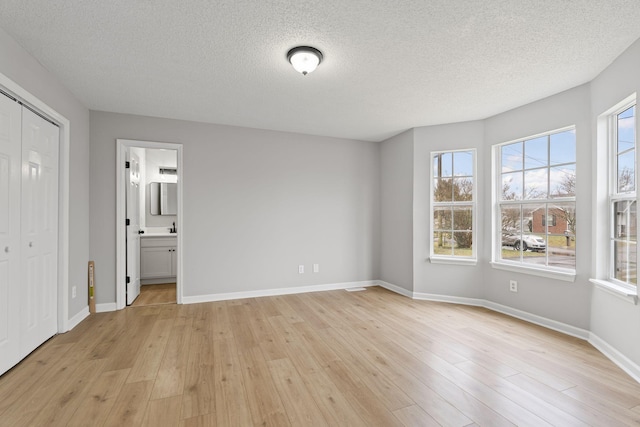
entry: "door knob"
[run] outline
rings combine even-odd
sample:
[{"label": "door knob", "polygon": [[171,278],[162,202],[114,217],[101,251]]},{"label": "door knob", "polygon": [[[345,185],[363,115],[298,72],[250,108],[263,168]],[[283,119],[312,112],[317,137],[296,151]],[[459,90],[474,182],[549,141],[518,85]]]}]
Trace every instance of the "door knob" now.
[{"label": "door knob", "polygon": [[33,247],[33,242],[29,242],[29,247]]},{"label": "door knob", "polygon": [[6,246],[4,250],[6,252],[4,253],[9,253],[9,251],[10,251],[8,246]]}]

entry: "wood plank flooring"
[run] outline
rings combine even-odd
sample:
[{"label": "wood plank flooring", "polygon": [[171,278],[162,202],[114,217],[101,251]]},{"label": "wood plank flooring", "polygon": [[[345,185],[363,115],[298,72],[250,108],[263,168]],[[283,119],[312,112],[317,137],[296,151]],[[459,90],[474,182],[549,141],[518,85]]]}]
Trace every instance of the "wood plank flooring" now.
[{"label": "wood plank flooring", "polygon": [[176,283],[169,283],[167,284],[163,284],[145,285],[141,286],[141,290],[140,294],[133,303],[132,306],[137,307],[150,305],[167,304],[176,303]]},{"label": "wood plank flooring", "polygon": [[640,424],[640,386],[586,342],[481,308],[411,300],[377,287],[358,292],[335,291],[198,304],[133,307],[117,312],[92,315],[69,333],[54,337],[0,378],[0,425],[5,426],[317,426],[622,426]]}]

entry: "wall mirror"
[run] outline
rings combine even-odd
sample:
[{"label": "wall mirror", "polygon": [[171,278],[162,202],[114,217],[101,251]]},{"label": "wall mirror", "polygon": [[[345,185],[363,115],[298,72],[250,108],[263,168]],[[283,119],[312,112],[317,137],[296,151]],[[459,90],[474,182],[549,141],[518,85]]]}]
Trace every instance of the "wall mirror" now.
[{"label": "wall mirror", "polygon": [[177,183],[167,183],[153,182],[149,184],[150,196],[150,211],[151,215],[177,215]]}]

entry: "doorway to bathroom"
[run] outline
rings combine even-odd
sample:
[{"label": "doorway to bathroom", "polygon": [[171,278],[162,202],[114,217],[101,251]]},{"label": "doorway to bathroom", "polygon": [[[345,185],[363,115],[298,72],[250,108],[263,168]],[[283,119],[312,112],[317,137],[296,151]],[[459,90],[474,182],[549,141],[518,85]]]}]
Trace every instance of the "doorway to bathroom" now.
[{"label": "doorway to bathroom", "polygon": [[181,240],[182,220],[182,145],[178,144],[118,139],[117,204],[117,307],[163,304],[181,302],[182,296]]}]

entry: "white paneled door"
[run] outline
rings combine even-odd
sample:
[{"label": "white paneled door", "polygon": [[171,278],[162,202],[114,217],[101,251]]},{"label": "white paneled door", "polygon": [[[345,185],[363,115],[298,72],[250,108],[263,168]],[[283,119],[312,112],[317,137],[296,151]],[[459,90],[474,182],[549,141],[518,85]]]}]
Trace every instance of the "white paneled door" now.
[{"label": "white paneled door", "polygon": [[12,100],[0,94],[0,374],[9,369],[45,341],[57,332],[58,201],[58,162],[59,128]]},{"label": "white paneled door", "polygon": [[0,94],[0,374],[12,367],[21,359],[18,322],[20,315],[20,308],[16,302],[20,300],[20,212],[21,122],[21,106],[14,101]]},{"label": "white paneled door", "polygon": [[23,354],[27,354],[56,333],[57,329],[58,202],[58,162],[59,128],[24,107],[22,113],[22,210],[21,214],[22,282],[21,286],[23,317],[21,336]]},{"label": "white paneled door", "polygon": [[127,179],[126,198],[126,217],[128,222],[126,234],[127,260],[126,265],[127,274],[126,297],[128,306],[139,296],[141,283],[140,280],[140,157],[134,152],[128,149],[125,155],[130,167],[126,170]]}]

